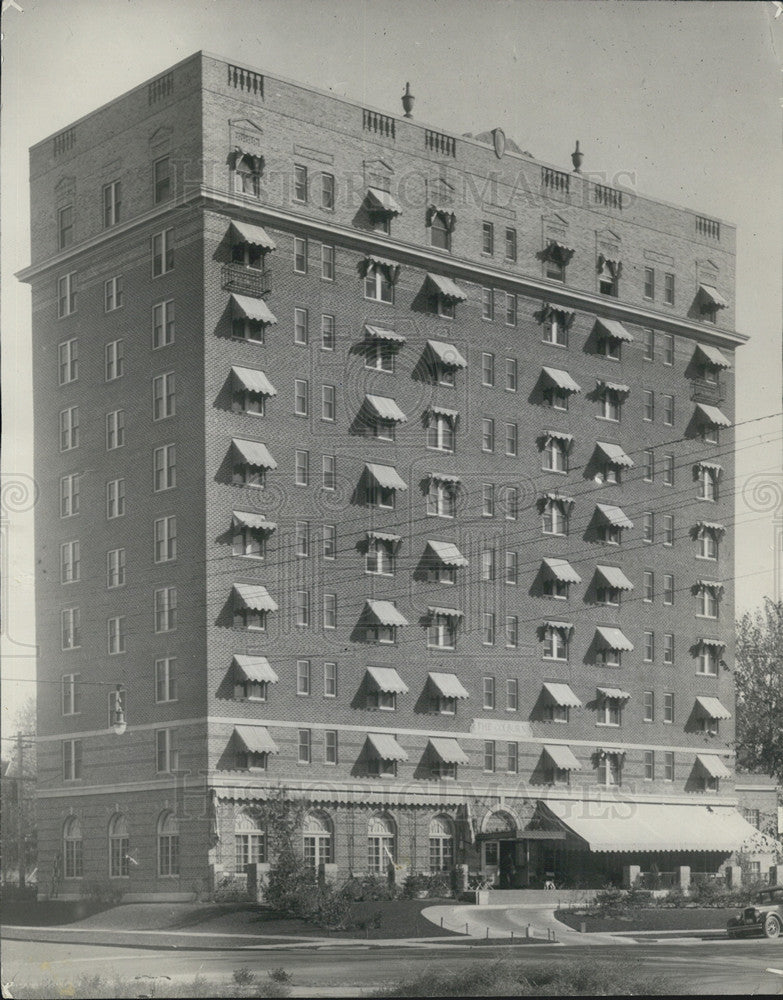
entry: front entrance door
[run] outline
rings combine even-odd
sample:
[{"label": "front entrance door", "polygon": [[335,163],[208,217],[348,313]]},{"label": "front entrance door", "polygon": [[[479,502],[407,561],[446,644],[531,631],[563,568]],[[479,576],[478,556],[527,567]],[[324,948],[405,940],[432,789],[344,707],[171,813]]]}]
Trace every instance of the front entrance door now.
[{"label": "front entrance door", "polygon": [[505,889],[513,888],[515,884],[516,868],[516,842],[513,840],[503,840],[499,842],[499,860],[500,888]]}]

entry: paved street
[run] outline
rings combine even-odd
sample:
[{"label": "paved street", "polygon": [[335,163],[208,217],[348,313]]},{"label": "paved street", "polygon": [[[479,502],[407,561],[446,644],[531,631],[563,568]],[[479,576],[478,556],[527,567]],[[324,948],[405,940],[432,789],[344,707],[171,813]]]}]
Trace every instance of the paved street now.
[{"label": "paved street", "polygon": [[[85,974],[107,977],[164,976],[191,981],[197,974],[218,980],[230,977],[232,970],[244,965],[265,979],[266,970],[282,966],[293,975],[294,995],[319,997],[352,996],[435,966],[451,969],[502,955],[533,961],[585,957],[586,947],[534,945],[511,949],[472,945],[396,946],[383,948],[326,946],[310,949],[256,951],[252,948],[208,951],[166,951],[110,946],[51,944],[6,940],[2,945],[2,982],[32,983],[49,980],[66,984]],[[783,977],[764,972],[768,967],[783,969],[783,943],[762,941],[693,941],[686,943],[644,943],[631,946],[597,946],[589,952],[599,962],[637,963],[647,972],[669,975],[681,990],[705,995],[758,994],[783,994]]]}]

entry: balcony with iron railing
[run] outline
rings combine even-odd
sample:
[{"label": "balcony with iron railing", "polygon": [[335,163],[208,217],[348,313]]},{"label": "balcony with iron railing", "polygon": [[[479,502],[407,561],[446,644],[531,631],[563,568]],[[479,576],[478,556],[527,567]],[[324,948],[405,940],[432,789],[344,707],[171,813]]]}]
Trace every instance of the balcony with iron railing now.
[{"label": "balcony with iron railing", "polygon": [[260,269],[251,268],[239,263],[224,263],[221,268],[221,286],[224,290],[259,298],[263,298],[271,292],[271,271],[267,268]]},{"label": "balcony with iron railing", "polygon": [[691,378],[691,389],[690,398],[692,402],[699,403],[704,403],[710,405],[718,405],[726,400],[726,392],[721,383],[712,382],[700,377]]}]

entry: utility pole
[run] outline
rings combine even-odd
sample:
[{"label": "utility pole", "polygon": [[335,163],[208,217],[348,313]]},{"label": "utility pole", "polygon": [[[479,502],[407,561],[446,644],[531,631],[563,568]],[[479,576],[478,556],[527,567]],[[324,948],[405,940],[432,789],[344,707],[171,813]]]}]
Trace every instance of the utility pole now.
[{"label": "utility pole", "polygon": [[22,891],[25,887],[25,863],[26,859],[23,810],[24,804],[23,790],[24,772],[24,742],[22,733],[17,733],[17,759],[18,763],[17,790],[17,838],[19,887]]}]

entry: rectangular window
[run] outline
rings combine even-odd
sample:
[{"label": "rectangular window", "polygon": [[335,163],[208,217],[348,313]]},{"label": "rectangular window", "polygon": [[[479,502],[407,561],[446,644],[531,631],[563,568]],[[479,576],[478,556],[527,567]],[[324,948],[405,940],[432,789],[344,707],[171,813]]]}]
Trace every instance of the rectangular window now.
[{"label": "rectangular window", "polygon": [[333,210],[335,206],[335,180],[333,175],[326,173],[321,173],[321,207],[328,210]]},{"label": "rectangular window", "polygon": [[311,730],[307,729],[300,729],[298,732],[298,759],[300,763],[311,763]]},{"label": "rectangular window", "polygon": [[167,155],[156,160],[153,165],[154,203],[159,204],[170,199],[172,195],[172,184],[170,159]]},{"label": "rectangular window", "polygon": [[654,449],[646,449],[643,454],[643,477],[645,482],[650,482],[654,481]]},{"label": "rectangular window", "polygon": [[668,394],[663,396],[664,416],[664,424],[671,427],[674,423],[675,415],[675,404],[673,395]]},{"label": "rectangular window", "polygon": [[644,352],[643,357],[645,361],[654,361],[655,339],[655,331],[651,329],[645,329],[644,334]]},{"label": "rectangular window", "polygon": [[77,673],[62,675],[61,688],[61,712],[63,716],[79,714],[81,710],[81,675]]},{"label": "rectangular window", "polygon": [[310,623],[310,594],[309,590],[298,590],[296,600],[296,625],[299,627],[309,627]]},{"label": "rectangular window", "polygon": [[324,662],[323,667],[323,696],[326,698],[333,698],[337,696],[337,663],[333,662]]},{"label": "rectangular window", "polygon": [[168,300],[153,305],[153,349],[158,349],[173,344],[175,332],[174,315],[174,300]]},{"label": "rectangular window", "polygon": [[560,346],[567,347],[568,343],[568,338],[566,325],[562,314],[553,313],[544,321],[544,334],[543,338],[545,342]]},{"label": "rectangular window", "polygon": [[58,369],[59,384],[62,385],[72,382],[78,379],[79,368],[78,361],[78,340],[74,338],[68,341],[61,343],[58,348],[58,359],[59,365]]},{"label": "rectangular window", "polygon": [[296,345],[305,346],[309,343],[309,337],[308,310],[303,308],[294,308],[294,342]]},{"label": "rectangular window", "polygon": [[152,381],[153,411],[153,420],[158,421],[175,415],[176,406],[175,385],[175,372],[170,372],[154,377]]},{"label": "rectangular window", "polygon": [[507,616],[505,621],[506,637],[506,648],[518,648],[518,637],[519,633],[518,618],[517,616]]},{"label": "rectangular window", "polygon": [[63,250],[70,246],[73,242],[73,207],[69,205],[59,209],[57,214],[58,224],[58,249]]},{"label": "rectangular window", "polygon": [[544,509],[542,517],[542,530],[544,534],[563,535],[567,534],[568,524],[568,519],[564,505],[558,502],[552,501],[548,501]]},{"label": "rectangular window", "polygon": [[650,691],[645,691],[643,694],[643,721],[648,722],[654,722],[654,692]]},{"label": "rectangular window", "polygon": [[393,285],[389,279],[387,267],[376,264],[370,264],[366,270],[364,285],[364,294],[366,299],[388,303],[393,303]]},{"label": "rectangular window", "polygon": [[178,763],[178,753],[176,749],[176,734],[175,730],[169,729],[156,730],[156,769],[157,773],[168,773],[177,769]]},{"label": "rectangular window", "polygon": [[495,706],[495,678],[491,676],[485,676],[483,679],[483,708],[486,710],[494,710]]},{"label": "rectangular window", "polygon": [[482,385],[493,387],[495,383],[495,359],[493,354],[489,353],[482,353]]},{"label": "rectangular window", "polygon": [[427,505],[427,515],[453,519],[456,514],[456,494],[454,486],[450,483],[431,479],[429,485],[426,501]]},{"label": "rectangular window", "polygon": [[516,774],[518,771],[518,744],[515,742],[507,742],[507,764],[506,769],[508,774]]},{"label": "rectangular window", "polygon": [[663,601],[664,605],[674,605],[674,576],[671,574],[664,574],[663,581]]},{"label": "rectangular window", "polygon": [[505,369],[506,379],[505,390],[511,392],[517,392],[518,386],[518,364],[516,359],[512,358],[505,358]]},{"label": "rectangular window", "polygon": [[482,225],[482,253],[486,255],[494,255],[494,227],[493,223],[484,221]]},{"label": "rectangular window", "polygon": [[515,327],[517,324],[517,298],[516,294],[507,292],[505,295],[505,321],[506,325]]},{"label": "rectangular window", "polygon": [[481,288],[482,302],[482,319],[487,320],[494,320],[494,296],[492,288]]},{"label": "rectangular window", "polygon": [[643,515],[643,541],[646,543],[654,543],[654,512],[645,512]]},{"label": "rectangular window", "polygon": [[672,515],[663,515],[663,544],[666,546],[672,546],[674,541],[674,519]]},{"label": "rectangular window", "polygon": [[672,724],[674,721],[674,694],[670,692],[665,692],[663,698],[663,722],[667,724]]},{"label": "rectangular window", "polygon": [[64,609],[61,613],[61,648],[65,650],[79,648],[81,645],[81,638],[80,609],[75,607]]},{"label": "rectangular window", "polygon": [[122,276],[115,276],[104,281],[104,308],[105,312],[113,311],[122,307],[124,303],[124,281]]},{"label": "rectangular window", "polygon": [[309,383],[305,380],[295,379],[294,390],[294,415],[307,416],[309,408],[308,402],[309,396]]},{"label": "rectangular window", "polygon": [[125,622],[126,620],[124,616],[118,616],[107,619],[107,650],[110,655],[120,654],[126,652],[126,635]]},{"label": "rectangular window", "polygon": [[297,695],[302,696],[309,696],[311,693],[311,665],[309,660],[297,660]]},{"label": "rectangular window", "polygon": [[152,276],[157,277],[169,272],[174,268],[173,227],[152,236]]},{"label": "rectangular window", "polygon": [[336,338],[335,331],[335,316],[328,314],[322,314],[321,319],[321,346],[323,351],[334,351]]},{"label": "rectangular window", "polygon": [[80,543],[77,539],[60,544],[60,569],[61,583],[65,584],[80,581]]},{"label": "rectangular window", "polygon": [[516,585],[518,582],[518,553],[515,551],[507,550],[505,554],[505,582],[509,585]]},{"label": "rectangular window", "polygon": [[124,410],[117,410],[107,414],[106,419],[106,450],[115,450],[125,445],[125,414]]},{"label": "rectangular window", "polygon": [[74,449],[79,446],[79,410],[78,406],[73,406],[60,412],[60,451],[62,452]]},{"label": "rectangular window", "polygon": [[58,318],[63,318],[70,315],[76,311],[76,273],[73,272],[62,276],[58,279],[57,288],[58,310]]},{"label": "rectangular window", "polygon": [[663,661],[666,665],[673,665],[674,661],[674,636],[671,634],[664,634]]},{"label": "rectangular window", "polygon": [[332,630],[336,628],[337,596],[335,593],[323,593],[323,628],[326,630]]},{"label": "rectangular window", "polygon": [[112,589],[124,586],[126,581],[126,555],[125,548],[118,548],[107,551],[107,588]]},{"label": "rectangular window", "polygon": [[108,481],[106,485],[106,512],[107,519],[113,519],[125,516],[126,508],[125,479],[121,478],[112,481]]},{"label": "rectangular window", "polygon": [[[337,489],[336,455],[322,455],[322,489],[329,491],[333,491]],[[391,501],[388,503],[379,501],[377,506],[394,506],[394,491],[388,491],[391,495]]]},{"label": "rectangular window", "polygon": [[645,570],[643,576],[643,601],[649,603],[654,600],[654,571]]},{"label": "rectangular window", "polygon": [[336,393],[335,386],[324,384],[322,387],[322,407],[321,420],[329,422],[334,422],[336,418]]},{"label": "rectangular window", "polygon": [[507,227],[505,231],[505,259],[514,263],[517,259],[517,233],[516,229]]},{"label": "rectangular window", "polygon": [[337,549],[337,544],[336,525],[332,524],[324,524],[322,535],[322,554],[324,559],[331,560],[336,559]]},{"label": "rectangular window", "polygon": [[297,557],[308,557],[310,554],[310,529],[309,522],[305,521],[297,521],[295,525],[295,552]]},{"label": "rectangular window", "polygon": [[308,174],[307,167],[303,165],[294,165],[294,200],[300,202],[307,202],[308,198]]},{"label": "rectangular window", "polygon": [[674,340],[674,335],[666,334],[664,337],[664,352],[663,363],[668,366],[672,366],[674,363],[674,349],[675,345]]},{"label": "rectangular window", "polygon": [[335,766],[338,762],[338,735],[336,730],[326,730],[324,733],[324,763]]},{"label": "rectangular window", "polygon": [[115,380],[123,376],[124,372],[124,340],[116,340],[106,344],[105,349],[105,380],[110,381]]},{"label": "rectangular window", "polygon": [[505,494],[505,516],[506,520],[516,521],[518,517],[519,501],[518,489],[515,487],[507,487]]},{"label": "rectangular window", "polygon": [[675,462],[674,455],[668,454],[663,456],[663,483],[667,486],[674,486],[675,468]]},{"label": "rectangular window", "polygon": [[[82,740],[76,739],[77,740],[64,740],[62,746],[63,752],[62,756],[63,762],[63,780],[80,780],[83,776],[83,763]],[[81,874],[81,863],[79,866],[79,874]]]},{"label": "rectangular window", "polygon": [[650,631],[644,631],[644,662],[654,662],[654,651],[655,647],[654,638],[654,632]]},{"label": "rectangular window", "polygon": [[673,751],[664,751],[664,780],[666,781],[673,782],[675,778],[675,756]]},{"label": "rectangular window", "polygon": [[642,390],[643,400],[643,418],[645,421],[652,422],[654,418],[654,392],[651,390]]},{"label": "rectangular window", "polygon": [[484,645],[494,645],[495,641],[495,617],[494,613],[483,613],[483,636],[482,641]]},{"label": "rectangular window", "polygon": [[568,442],[556,437],[552,437],[547,440],[542,453],[543,458],[542,469],[546,471],[563,472],[568,472]]},{"label": "rectangular window", "polygon": [[176,484],[176,444],[169,444],[153,449],[153,486],[154,492],[159,492],[174,488]]},{"label": "rectangular window", "polygon": [[309,485],[309,451],[296,450],[295,455],[295,484],[299,486],[305,486]]},{"label": "rectangular window", "polygon": [[655,272],[653,268],[649,267],[644,267],[644,298],[650,300],[654,300],[655,278]]},{"label": "rectangular window", "polygon": [[295,237],[293,242],[294,252],[294,261],[293,268],[296,273],[306,273],[308,256],[307,247],[307,239]]},{"label": "rectangular window", "polygon": [[481,577],[483,581],[488,582],[494,581],[495,577],[495,551],[491,549],[482,550],[481,573]]},{"label": "rectangular window", "polygon": [[160,633],[175,630],[177,626],[177,587],[167,587],[154,590],[154,633]]},{"label": "rectangular window", "polygon": [[157,703],[169,702],[177,700],[176,671],[176,658],[164,658],[155,661],[155,699]]},{"label": "rectangular window", "polygon": [[153,538],[154,542],[154,563],[161,563],[174,560],[177,556],[177,516],[171,515],[154,520]]},{"label": "rectangular window", "polygon": [[490,418],[482,418],[482,450],[486,452],[493,452],[495,447],[495,438],[494,419]]},{"label": "rectangular window", "polygon": [[567,660],[568,656],[568,645],[566,633],[559,628],[547,627],[544,634],[544,643],[543,658],[555,660]]},{"label": "rectangular window", "polygon": [[506,711],[518,711],[518,681],[515,679],[508,679],[506,683]]},{"label": "rectangular window", "polygon": [[615,422],[619,422],[621,418],[622,405],[620,396],[615,392],[607,389],[603,394],[601,400],[601,411],[600,416],[605,420]]},{"label": "rectangular window", "polygon": [[664,302],[668,305],[675,305],[675,275],[672,273],[665,273],[664,278]]},{"label": "rectangular window", "polygon": [[518,454],[518,427],[516,423],[505,423],[505,452],[507,456],[514,457]]},{"label": "rectangular window", "polygon": [[483,770],[486,772],[494,772],[496,768],[496,748],[495,741],[484,741],[484,763]]},{"label": "rectangular window", "polygon": [[335,247],[330,245],[322,244],[321,249],[321,279],[332,282],[335,280]]},{"label": "rectangular window", "polygon": [[121,181],[115,181],[103,186],[103,222],[104,228],[109,228],[119,224],[121,217]]}]

